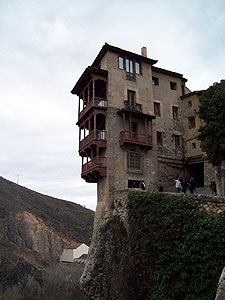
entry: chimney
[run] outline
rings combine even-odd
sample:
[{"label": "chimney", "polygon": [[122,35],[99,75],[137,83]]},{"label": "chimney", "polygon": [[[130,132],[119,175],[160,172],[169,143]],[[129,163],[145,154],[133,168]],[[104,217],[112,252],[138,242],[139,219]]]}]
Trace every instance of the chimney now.
[{"label": "chimney", "polygon": [[147,57],[147,47],[143,46],[141,49],[141,55],[145,57]]}]

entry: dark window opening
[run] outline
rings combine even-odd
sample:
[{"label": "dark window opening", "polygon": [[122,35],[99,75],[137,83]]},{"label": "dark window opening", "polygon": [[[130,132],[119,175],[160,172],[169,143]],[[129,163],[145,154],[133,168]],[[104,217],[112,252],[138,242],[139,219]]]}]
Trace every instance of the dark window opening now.
[{"label": "dark window opening", "polygon": [[181,86],[182,91],[182,95],[185,95],[185,87],[183,83]]},{"label": "dark window opening", "polygon": [[173,105],[172,110],[173,118],[174,120],[178,120],[178,107],[174,106]]},{"label": "dark window opening", "polygon": [[128,91],[128,101],[129,105],[134,107],[136,102],[136,95],[135,91],[129,90]]},{"label": "dark window opening", "polygon": [[128,180],[128,188],[141,188],[141,184],[142,182],[138,180]]},{"label": "dark window opening", "polygon": [[195,128],[195,117],[189,117],[188,120],[189,125],[189,129]]},{"label": "dark window opening", "polygon": [[152,85],[159,86],[159,79],[156,77],[152,77]]},{"label": "dark window opening", "polygon": [[160,117],[161,115],[160,107],[160,103],[154,102],[154,113],[155,115]]},{"label": "dark window opening", "polygon": [[[100,98],[106,99],[106,82],[102,80],[98,79],[100,80],[95,80],[95,97]],[[90,92],[93,93],[93,91]]]},{"label": "dark window opening", "polygon": [[176,82],[170,82],[170,89],[173,90],[177,90],[177,86]]},{"label": "dark window opening", "polygon": [[196,143],[192,143],[192,149],[196,149]]},{"label": "dark window opening", "polygon": [[162,146],[163,144],[163,137],[162,132],[158,132],[157,130],[156,135],[157,141],[157,145]]},{"label": "dark window opening", "polygon": [[180,136],[178,135],[174,135],[175,148],[178,149],[176,148],[180,148]]},{"label": "dark window opening", "polygon": [[188,107],[191,107],[192,105],[192,101],[188,101]]}]

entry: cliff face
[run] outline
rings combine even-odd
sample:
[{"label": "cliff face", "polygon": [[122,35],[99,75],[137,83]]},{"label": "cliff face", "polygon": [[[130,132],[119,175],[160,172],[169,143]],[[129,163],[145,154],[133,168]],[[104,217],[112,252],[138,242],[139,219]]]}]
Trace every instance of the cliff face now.
[{"label": "cliff face", "polygon": [[114,207],[111,217],[109,217],[96,228],[89,253],[89,258],[80,281],[81,288],[90,299],[97,300],[137,300],[156,300],[183,300],[187,299],[192,300],[214,299],[218,280],[225,261],[225,254],[224,250],[225,240],[224,228],[225,224],[225,199],[197,197],[185,197],[181,195],[171,195],[164,193],[130,192],[125,202],[124,193],[118,193],[114,200]]},{"label": "cliff face", "polygon": [[[63,249],[74,240],[68,238],[64,238],[61,233],[61,236],[51,228],[46,225],[41,219],[26,211],[22,211],[17,213],[13,213],[9,212],[7,216],[5,213],[4,219],[1,219],[0,231],[1,233],[0,240],[1,244],[7,246],[9,243],[17,248],[21,250],[21,254],[23,249],[35,251],[37,255],[48,263],[52,263],[58,261],[60,255]],[[21,255],[25,258],[27,255]]]},{"label": "cliff face", "polygon": [[92,233],[94,214],[91,210],[86,209],[79,205],[40,194],[20,186],[0,177],[0,263],[5,260],[15,265],[19,258],[37,267],[42,267],[59,261],[59,257],[63,249],[73,242],[83,242],[90,244]]}]

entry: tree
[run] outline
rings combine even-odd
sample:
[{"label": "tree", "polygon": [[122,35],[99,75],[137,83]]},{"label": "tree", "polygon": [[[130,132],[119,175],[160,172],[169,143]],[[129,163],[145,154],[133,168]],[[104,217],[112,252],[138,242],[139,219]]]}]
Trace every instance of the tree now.
[{"label": "tree", "polygon": [[212,165],[216,167],[216,172],[217,194],[222,196],[222,184],[220,175],[221,165],[225,158],[225,82],[224,80],[219,83],[215,83],[202,93],[200,98],[199,117],[204,120],[206,126],[201,126],[199,130],[200,133],[198,138],[200,139],[201,143],[201,147],[204,152],[206,152],[208,160]]}]

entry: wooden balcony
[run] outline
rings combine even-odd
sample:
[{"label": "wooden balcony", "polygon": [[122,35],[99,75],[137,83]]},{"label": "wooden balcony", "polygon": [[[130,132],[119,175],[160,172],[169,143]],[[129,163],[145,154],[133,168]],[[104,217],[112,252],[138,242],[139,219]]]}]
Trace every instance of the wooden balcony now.
[{"label": "wooden balcony", "polygon": [[149,148],[147,149],[151,149],[153,145],[152,142],[152,136],[129,131],[121,131],[120,134],[120,146],[122,146],[126,144],[133,144],[143,146]]},{"label": "wooden balcony", "polygon": [[96,97],[94,98],[90,101],[89,102],[83,109],[83,110],[79,112],[78,116],[78,120],[79,120],[92,108],[101,108],[106,109],[107,107],[107,100],[103,98]]},{"label": "wooden balcony", "polygon": [[106,157],[96,157],[91,160],[83,165],[82,166],[82,170],[81,177],[87,182],[91,182],[95,183],[98,182],[99,179],[106,176]]},{"label": "wooden balcony", "polygon": [[79,146],[79,152],[83,151],[84,149],[92,144],[98,144],[99,147],[106,147],[106,131],[104,130],[97,130],[90,132],[90,134],[84,138],[84,139],[80,141]]}]

